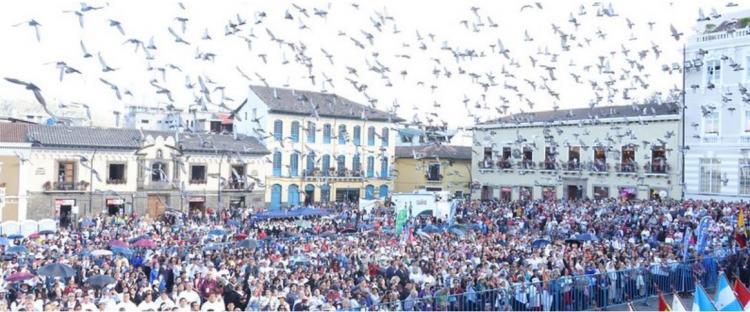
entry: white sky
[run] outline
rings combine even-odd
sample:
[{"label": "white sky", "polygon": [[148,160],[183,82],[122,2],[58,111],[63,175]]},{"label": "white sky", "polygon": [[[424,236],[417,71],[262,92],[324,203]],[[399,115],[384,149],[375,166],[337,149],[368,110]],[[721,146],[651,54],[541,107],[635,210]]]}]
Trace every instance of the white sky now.
[{"label": "white sky", "polygon": [[[299,29],[301,13],[288,1],[183,1],[186,11],[172,1],[91,1],[90,5],[105,8],[84,13],[84,28],[79,27],[77,16],[62,11],[80,9],[79,1],[0,1],[0,37],[3,41],[0,75],[33,82],[39,85],[49,104],[80,102],[91,105],[95,125],[112,125],[112,110],[122,111],[123,105],[167,105],[166,97],[156,94],[149,81],[155,78],[172,91],[176,106],[184,108],[199,94],[197,87],[191,90],[184,87],[186,74],[197,84],[198,75],[206,76],[226,88],[226,95],[234,99],[228,106],[235,107],[245,98],[248,83],[260,84],[255,72],[266,78],[269,84],[281,87],[288,82],[292,88],[321,90],[322,74],[332,77],[333,86],[326,86],[327,90],[366,104],[368,100],[345,79],[352,78],[368,86],[366,93],[377,100],[376,107],[389,110],[396,99],[399,104],[398,114],[410,121],[414,115],[424,122],[429,118],[446,122],[452,127],[471,126],[474,122],[469,113],[482,120],[499,117],[500,96],[509,100],[510,112],[531,111],[526,99],[534,103],[533,110],[551,109],[555,103],[563,109],[588,105],[595,95],[588,81],[604,82],[613,78],[618,92],[613,98],[613,104],[629,104],[633,101],[622,99],[621,89],[634,86],[631,97],[648,95],[680,84],[678,73],[669,74],[661,71],[661,64],[681,63],[681,48],[693,31],[699,6],[707,13],[713,5],[722,13],[748,8],[747,1],[736,1],[740,7],[725,8],[726,1],[611,1],[618,17],[596,17],[597,8],[592,2],[542,1],[543,11],[528,1],[359,1],[359,10],[346,1],[317,1],[296,1],[306,8],[311,17],[301,19],[308,29]],[[266,28],[285,41],[307,46],[305,54],[312,58],[315,87],[309,81],[306,67],[294,61],[294,52],[287,46],[270,41]],[[631,50],[629,59],[638,59],[638,51],[651,49],[653,41],[663,52],[657,60],[651,50],[641,63],[646,67],[641,73],[631,68],[621,50],[621,43]],[[33,102],[31,93],[3,80],[0,84],[0,99]],[[156,58],[148,62],[142,49],[135,54],[133,45],[122,43],[134,37],[147,43],[152,36],[157,47],[152,53]],[[441,48],[445,40],[452,48],[471,49],[486,56],[457,62],[450,52]],[[561,94],[558,102],[540,87],[548,72],[539,65],[555,65],[557,80],[548,82],[551,89]],[[189,19],[184,37],[191,45],[176,43],[168,31],[168,26],[182,34],[177,15]],[[558,25],[564,33],[575,35],[570,51],[561,51],[560,37],[553,33],[551,23]],[[224,29],[229,20],[236,21],[236,13],[248,21],[237,35],[225,36]],[[81,71],[83,75],[67,75],[62,83],[58,81],[57,61],[63,61]],[[521,67],[513,67],[505,57],[490,51],[499,38]],[[110,89],[98,79],[104,78],[134,93],[118,101]],[[388,88],[381,74],[368,70],[367,62],[374,65],[377,61],[389,68],[388,78],[393,86]],[[487,74],[494,75],[496,84],[486,92],[471,79],[470,73],[478,73],[480,82],[488,82]],[[598,74],[599,56],[607,56],[616,75]],[[37,42],[32,27],[13,25],[32,18],[40,23],[41,42]],[[178,65],[183,72],[167,69],[166,83],[158,71],[146,71],[147,66],[164,67],[168,64]],[[394,19],[387,19],[380,33],[370,21],[385,12]],[[214,62],[195,60],[196,49],[217,54]],[[96,57],[98,51],[115,71],[103,73]],[[686,35],[679,42],[670,37],[670,23]],[[470,30],[477,19],[471,8],[476,5],[482,24],[477,32]],[[81,39],[95,57],[83,59],[79,43]],[[109,26],[109,19],[121,21],[126,36]],[[650,86],[644,91],[631,77],[639,74]],[[451,71],[451,78],[432,76],[435,68]],[[538,55],[547,46],[551,54],[558,54],[557,63],[551,63],[551,56]],[[571,11],[581,24],[577,31],[568,20]],[[313,15],[313,8],[326,9],[329,15],[325,18]],[[238,35],[247,36],[252,33],[252,51]],[[321,48],[334,55],[334,66],[324,57]],[[238,66],[254,80],[247,82],[234,67]],[[581,74],[584,84],[576,84],[570,73]],[[260,24],[255,24],[259,10],[268,15]],[[374,44],[370,44],[361,31],[374,34]],[[597,91],[604,99],[599,105],[606,105],[607,89]],[[363,43],[366,49],[356,48],[350,36]],[[214,40],[200,40],[206,28]],[[585,38],[591,39],[591,46],[576,47]],[[357,68],[358,78],[348,74],[347,67]],[[631,70],[630,77],[619,81],[624,69]],[[502,77],[503,66],[516,77]],[[499,25],[495,28],[488,27],[488,16]],[[533,37],[534,41],[524,41],[525,29]],[[636,24],[631,31],[627,26],[626,17]],[[503,88],[504,84],[518,87],[518,92]],[[586,15],[578,15],[580,5],[585,5]],[[596,37],[599,30],[607,34],[605,40]],[[532,80],[537,86],[536,92],[524,79]],[[293,16],[293,20],[284,19],[287,9]],[[262,61],[258,54],[267,54],[267,64]],[[539,59],[533,68],[529,56]],[[524,4],[532,4],[532,8],[520,10]],[[220,95],[216,91],[212,96],[216,103]],[[652,32],[647,24],[655,21]],[[424,39],[417,41],[417,30]],[[408,74],[403,79],[400,73],[405,70]],[[409,55],[409,60],[395,55]],[[582,68],[593,64],[588,72]],[[400,32],[394,35],[394,24]],[[435,34],[434,42],[427,34]],[[461,22],[467,20],[468,30]]]}]

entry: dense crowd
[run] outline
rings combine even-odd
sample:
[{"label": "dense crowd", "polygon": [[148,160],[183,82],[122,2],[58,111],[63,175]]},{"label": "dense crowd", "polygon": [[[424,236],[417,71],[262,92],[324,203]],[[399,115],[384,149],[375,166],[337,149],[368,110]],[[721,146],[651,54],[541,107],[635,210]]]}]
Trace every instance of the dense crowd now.
[{"label": "dense crowd", "polygon": [[[746,255],[744,231],[737,229],[739,211],[747,208],[747,204],[706,201],[606,201],[465,202],[455,207],[454,220],[442,220],[428,216],[411,216],[402,228],[395,227],[394,207],[378,207],[370,211],[359,210],[356,205],[328,204],[317,206],[327,213],[292,217],[271,217],[246,209],[233,209],[210,214],[173,214],[157,220],[131,215],[111,216],[80,220],[71,228],[61,228],[55,233],[13,239],[2,246],[3,252],[0,310],[25,311],[67,310],[78,311],[146,311],[377,310],[569,310],[593,308],[573,299],[577,296],[596,296],[599,305],[619,303],[653,291],[644,275],[676,275],[689,279],[714,265],[746,282],[750,282],[750,261]],[[74,269],[71,277],[49,277],[37,274],[40,267],[50,263],[62,263]],[[720,255],[721,261],[693,261],[686,274],[673,269],[681,262]],[[91,276],[110,275],[115,281],[106,285],[90,283]],[[696,232],[707,215],[705,245]],[[13,246],[25,246],[22,252],[8,252]],[[22,273],[29,273],[26,278],[12,279]]]}]

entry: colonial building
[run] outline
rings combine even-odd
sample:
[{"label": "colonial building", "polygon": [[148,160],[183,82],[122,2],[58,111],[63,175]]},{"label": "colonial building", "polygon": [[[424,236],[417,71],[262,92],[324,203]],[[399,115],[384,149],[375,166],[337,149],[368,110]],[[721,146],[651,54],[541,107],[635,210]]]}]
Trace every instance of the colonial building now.
[{"label": "colonial building", "polygon": [[396,172],[394,186],[395,192],[412,192],[416,190],[436,191],[445,191],[459,197],[470,194],[470,185],[472,180],[471,159],[471,147],[465,146],[439,145],[431,144],[430,145],[396,146]]},{"label": "colonial building", "polygon": [[221,209],[233,206],[251,207],[262,202],[263,192],[261,177],[265,175],[263,158],[268,152],[254,137],[182,133],[177,136],[172,132],[142,131],[131,129],[72,127],[32,125],[16,131],[23,131],[24,142],[30,145],[20,170],[26,194],[18,194],[28,199],[26,211],[19,208],[18,218],[38,219],[48,217],[58,217],[63,223],[71,217],[104,213],[126,213],[147,214],[155,218],[168,209],[187,211],[203,210],[207,208]]},{"label": "colonial building", "polygon": [[26,183],[27,176],[22,174],[24,167],[28,166],[27,156],[30,143],[26,142],[26,129],[32,125],[23,123],[0,123],[0,221],[15,220],[24,220],[26,215],[27,208]]},{"label": "colonial building", "polygon": [[[122,128],[137,129],[155,131],[186,131],[208,133],[228,134],[233,132],[233,122],[230,112],[214,112],[201,110],[192,108],[187,111],[174,108],[168,109],[164,107],[127,106]],[[119,120],[115,120],[116,127],[119,127]]]},{"label": "colonial building", "polygon": [[729,200],[750,199],[750,103],[750,94],[747,90],[747,85],[750,80],[750,31],[747,27],[750,15],[750,10],[736,13],[725,14],[719,19],[713,19],[697,24],[699,32],[690,37],[685,53],[685,106],[684,128],[685,134],[685,195],[689,198],[707,198]]},{"label": "colonial building", "polygon": [[567,199],[619,197],[624,198],[681,198],[680,176],[681,160],[680,150],[679,111],[676,104],[617,106],[551,111],[511,115],[494,121],[476,125],[473,133],[472,170],[474,198],[507,200],[524,199]]},{"label": "colonial building", "polygon": [[266,200],[270,209],[278,209],[282,206],[294,206],[306,203],[324,201],[357,201],[361,198],[387,197],[392,187],[391,171],[395,152],[396,139],[395,123],[402,120],[389,113],[373,109],[334,94],[256,86],[251,86],[247,101],[235,110],[234,115],[236,132],[259,138],[272,153],[268,168]]}]

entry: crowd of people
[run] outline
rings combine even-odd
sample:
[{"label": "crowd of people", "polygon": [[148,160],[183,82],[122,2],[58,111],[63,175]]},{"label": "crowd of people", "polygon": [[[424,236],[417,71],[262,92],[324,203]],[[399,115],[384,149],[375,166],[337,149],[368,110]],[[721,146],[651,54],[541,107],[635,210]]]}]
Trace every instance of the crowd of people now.
[{"label": "crowd of people", "polygon": [[[23,311],[216,311],[317,310],[338,311],[391,310],[395,311],[436,310],[583,310],[621,303],[653,294],[657,288],[667,292],[698,281],[708,284],[719,269],[750,283],[750,261],[746,252],[744,230],[737,227],[739,212],[748,208],[745,202],[683,201],[604,201],[539,201],[489,202],[467,201],[455,206],[452,220],[441,220],[427,215],[411,216],[405,224],[396,226],[395,214],[399,207],[378,207],[366,212],[351,204],[327,204],[315,206],[327,213],[278,218],[265,216],[251,209],[230,209],[203,216],[176,214],[156,220],[134,215],[83,219],[70,228],[60,228],[55,233],[11,239],[2,248],[4,257],[0,271],[0,310]],[[73,276],[51,277],[38,274],[39,267],[56,262],[73,268]],[[92,283],[90,277],[108,275],[115,281],[106,285]],[[7,252],[16,245],[25,247],[22,252]]]}]

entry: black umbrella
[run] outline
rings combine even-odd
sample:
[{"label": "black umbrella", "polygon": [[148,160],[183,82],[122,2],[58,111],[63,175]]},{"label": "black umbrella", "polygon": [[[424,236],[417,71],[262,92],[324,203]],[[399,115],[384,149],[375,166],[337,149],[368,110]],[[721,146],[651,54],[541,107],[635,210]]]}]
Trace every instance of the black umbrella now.
[{"label": "black umbrella", "polygon": [[258,242],[255,240],[249,239],[245,239],[247,240],[243,240],[236,243],[238,248],[255,249],[258,247]]},{"label": "black umbrella", "polygon": [[38,269],[37,274],[43,276],[58,277],[65,278],[74,276],[75,272],[73,268],[67,265],[59,263],[52,263],[43,266]]},{"label": "black umbrella", "polygon": [[94,288],[99,289],[106,287],[108,285],[116,283],[116,280],[112,277],[108,275],[96,275],[89,277],[86,281],[87,284]]}]

